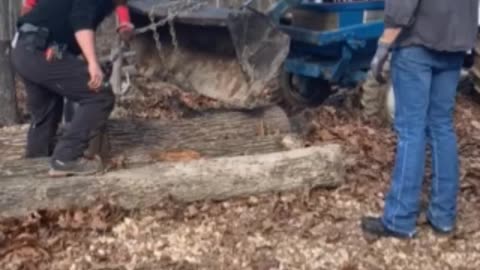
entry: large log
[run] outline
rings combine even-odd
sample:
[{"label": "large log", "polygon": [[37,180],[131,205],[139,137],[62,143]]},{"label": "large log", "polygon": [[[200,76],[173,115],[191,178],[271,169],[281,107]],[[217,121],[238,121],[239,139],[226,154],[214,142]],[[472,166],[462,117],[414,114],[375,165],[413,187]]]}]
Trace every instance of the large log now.
[{"label": "large log", "polygon": [[[109,124],[108,131],[112,147],[112,156],[125,155],[127,159],[138,160],[136,156],[166,150],[188,149],[197,151],[204,156],[236,155],[242,152],[249,153],[263,153],[262,148],[256,151],[254,147],[258,147],[261,141],[253,141],[249,138],[258,137],[279,136],[290,132],[290,125],[287,115],[278,107],[269,107],[248,111],[233,111],[205,113],[197,117],[173,121],[112,120]],[[25,143],[25,129],[5,129],[0,132],[0,150],[3,154],[0,158],[0,170],[3,162],[25,162],[20,161]],[[267,149],[271,148],[268,143],[263,143]],[[246,145],[241,147],[242,143]]]},{"label": "large log", "polygon": [[344,159],[340,145],[324,145],[274,153],[195,160],[186,162],[164,162],[129,170],[121,170],[109,173],[102,176],[54,179],[28,175],[0,180],[0,212],[4,216],[21,215],[35,209],[50,208],[62,208],[74,206],[88,206],[101,197],[128,209],[154,206],[169,195],[175,199],[188,202],[207,199],[220,200],[232,197],[275,191],[282,191],[299,188],[328,187],[335,187],[343,183],[344,168],[342,163]]},{"label": "large log", "polygon": [[[112,167],[129,168],[127,169],[135,168],[160,161],[172,159],[178,159],[180,160],[199,157],[222,157],[246,155],[260,153],[270,153],[283,150],[286,148],[282,143],[283,135],[277,135],[267,137],[220,140],[216,142],[196,142],[173,149],[169,148],[165,145],[164,148],[158,146],[152,147],[147,145],[143,145],[131,148],[114,155],[112,162],[107,165],[106,171],[116,169]],[[24,160],[11,160],[0,162],[0,182],[9,179],[25,177],[30,177],[45,178],[48,171],[48,159],[44,158]]]}]

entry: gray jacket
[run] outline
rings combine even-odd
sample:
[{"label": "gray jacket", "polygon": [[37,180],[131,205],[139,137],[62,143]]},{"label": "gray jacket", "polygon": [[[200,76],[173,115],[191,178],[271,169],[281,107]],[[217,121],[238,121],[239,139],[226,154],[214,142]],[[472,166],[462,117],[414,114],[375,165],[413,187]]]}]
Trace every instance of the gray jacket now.
[{"label": "gray jacket", "polygon": [[396,45],[402,47],[416,45],[422,45],[433,50],[454,52],[461,51],[467,51],[473,48],[476,40],[478,23],[478,10],[479,0],[385,0],[385,27],[399,27],[403,29]]}]

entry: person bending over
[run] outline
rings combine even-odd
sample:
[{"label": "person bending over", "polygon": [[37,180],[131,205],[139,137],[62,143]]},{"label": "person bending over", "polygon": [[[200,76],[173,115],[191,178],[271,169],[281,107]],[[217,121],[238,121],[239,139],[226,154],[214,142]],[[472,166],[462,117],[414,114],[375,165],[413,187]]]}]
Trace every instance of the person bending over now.
[{"label": "person bending over", "polygon": [[[116,9],[118,19],[122,16],[124,21],[119,24],[119,30],[124,38],[130,38],[133,28],[125,14],[125,0],[27,0],[22,10],[22,14],[17,23],[18,31],[12,43],[12,64],[26,86],[27,98],[27,107],[31,116],[31,123],[27,137],[26,158],[50,156],[50,176],[84,175],[93,174],[102,169],[100,160],[83,158],[83,154],[90,140],[106,122],[114,106],[114,96],[112,90],[104,77],[95,49],[95,32],[100,23]],[[62,115],[64,98],[80,104],[68,128],[54,146],[54,140]]]}]

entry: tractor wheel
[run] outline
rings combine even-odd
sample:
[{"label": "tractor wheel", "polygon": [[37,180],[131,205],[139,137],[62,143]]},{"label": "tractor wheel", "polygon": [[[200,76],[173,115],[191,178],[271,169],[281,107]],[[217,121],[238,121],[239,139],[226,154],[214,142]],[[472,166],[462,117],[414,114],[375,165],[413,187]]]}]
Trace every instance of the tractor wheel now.
[{"label": "tractor wheel", "polygon": [[297,75],[292,74],[287,72],[282,72],[280,80],[281,80],[281,87],[282,95],[286,102],[293,106],[310,107],[315,107],[320,105],[333,93],[331,85],[328,81],[321,79],[308,77]]}]

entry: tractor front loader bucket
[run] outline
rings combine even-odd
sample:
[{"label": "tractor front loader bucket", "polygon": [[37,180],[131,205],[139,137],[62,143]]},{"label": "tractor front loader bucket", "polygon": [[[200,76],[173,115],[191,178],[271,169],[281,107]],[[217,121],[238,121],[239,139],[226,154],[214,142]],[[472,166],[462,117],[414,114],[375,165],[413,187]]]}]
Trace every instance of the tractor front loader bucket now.
[{"label": "tractor front loader bucket", "polygon": [[[129,5],[132,11],[132,19],[137,28],[145,28],[157,21],[157,37],[153,31],[147,31],[136,39],[137,51],[140,61],[156,79],[169,81],[186,90],[190,90],[222,102],[228,107],[241,108],[253,108],[269,103],[276,95],[278,88],[277,76],[289,49],[289,38],[272,24],[267,16],[243,7],[243,0],[169,0],[130,0]],[[276,0],[258,0],[255,6],[260,11],[268,9]],[[202,4],[193,9],[172,8],[172,3],[182,3],[187,7],[189,2]]]},{"label": "tractor front loader bucket", "polygon": [[261,13],[261,11],[256,11],[252,8],[244,8],[239,11],[230,13],[228,21],[228,28],[230,32],[237,56],[237,58],[244,72],[252,82],[263,81],[268,81],[275,77],[276,73],[283,63],[287,56],[289,51],[289,36],[278,29],[270,17]]}]

